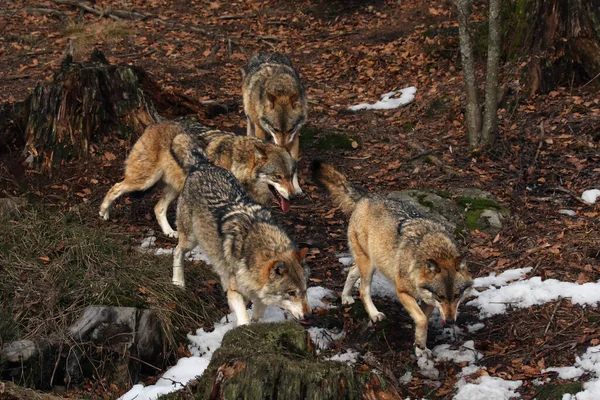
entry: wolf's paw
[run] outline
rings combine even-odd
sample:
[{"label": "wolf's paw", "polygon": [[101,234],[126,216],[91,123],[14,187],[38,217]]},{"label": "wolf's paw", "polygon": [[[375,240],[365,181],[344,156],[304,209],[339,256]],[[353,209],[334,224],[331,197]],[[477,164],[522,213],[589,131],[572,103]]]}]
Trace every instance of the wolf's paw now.
[{"label": "wolf's paw", "polygon": [[108,209],[105,209],[101,208],[99,212],[99,214],[104,220],[108,220],[109,218],[109,213]]},{"label": "wolf's paw", "polygon": [[380,312],[379,312],[374,315],[370,316],[371,321],[375,323],[381,321],[383,321],[386,317],[384,313]]},{"label": "wolf's paw", "polygon": [[172,282],[174,285],[183,288],[185,288],[185,282],[182,280],[177,279],[173,279]]},{"label": "wolf's paw", "polygon": [[433,356],[431,350],[427,348],[421,348],[420,346],[416,345],[415,346],[415,355],[419,358],[425,357],[426,358],[431,359]]},{"label": "wolf's paw", "polygon": [[178,237],[178,232],[172,229],[171,230],[167,230],[163,232],[166,236],[170,238],[174,238],[177,239]]},{"label": "wolf's paw", "polygon": [[342,299],[342,305],[350,305],[355,303],[355,301],[353,297],[351,296],[344,296],[343,294]]}]

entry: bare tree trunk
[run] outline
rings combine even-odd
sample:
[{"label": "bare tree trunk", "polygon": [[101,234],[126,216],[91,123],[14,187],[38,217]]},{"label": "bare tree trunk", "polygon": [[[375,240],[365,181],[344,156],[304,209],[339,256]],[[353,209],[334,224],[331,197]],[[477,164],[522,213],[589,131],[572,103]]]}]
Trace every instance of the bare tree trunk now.
[{"label": "bare tree trunk", "polygon": [[478,147],[480,143],[481,121],[481,113],[477,90],[476,80],[474,68],[474,63],[473,50],[468,28],[471,5],[471,0],[455,0],[458,14],[460,45],[466,97],[466,111],[467,133],[468,143],[471,148]]},{"label": "bare tree trunk", "polygon": [[498,87],[498,81],[501,46],[501,26],[500,19],[501,7],[500,0],[489,0],[489,15],[488,19],[489,23],[488,48],[487,69],[485,92],[485,113],[483,119],[483,126],[481,134],[481,145],[487,145],[492,143],[495,137],[497,129]]}]

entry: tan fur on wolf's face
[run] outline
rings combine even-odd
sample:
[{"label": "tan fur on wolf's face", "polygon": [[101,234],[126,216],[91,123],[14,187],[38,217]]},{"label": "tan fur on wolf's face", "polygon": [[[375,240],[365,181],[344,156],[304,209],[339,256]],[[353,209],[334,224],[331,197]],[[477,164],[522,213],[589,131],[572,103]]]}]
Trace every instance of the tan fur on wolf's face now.
[{"label": "tan fur on wolf's face", "polygon": [[456,321],[458,305],[468,290],[472,285],[472,279],[462,255],[453,259],[446,259],[436,260],[430,259],[426,261],[426,267],[422,268],[421,276],[418,280],[418,286],[420,298],[427,303],[438,308],[442,317],[443,324],[453,325]]},{"label": "tan fur on wolf's face", "polygon": [[311,311],[307,297],[307,284],[308,272],[303,264],[303,260],[308,250],[309,249],[305,248],[298,251],[289,251],[278,255],[278,259],[271,259],[264,262],[261,272],[261,276],[260,281],[262,288],[259,293],[260,300],[266,305],[271,305],[281,307],[291,313],[295,319],[301,320],[307,317]]},{"label": "tan fur on wolf's face", "polygon": [[305,120],[303,106],[299,100],[299,94],[295,93],[290,95],[284,94],[278,96],[267,92],[267,102],[259,121],[262,129],[270,135],[270,139],[277,145],[285,147],[288,151],[292,150],[294,139]]}]

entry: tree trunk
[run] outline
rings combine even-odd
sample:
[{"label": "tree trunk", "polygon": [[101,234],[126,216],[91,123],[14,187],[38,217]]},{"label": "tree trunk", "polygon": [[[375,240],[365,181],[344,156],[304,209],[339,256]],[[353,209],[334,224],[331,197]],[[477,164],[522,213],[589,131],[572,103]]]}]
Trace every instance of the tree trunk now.
[{"label": "tree trunk", "polygon": [[469,20],[471,5],[471,0],[455,0],[458,14],[459,32],[462,67],[463,71],[466,96],[466,113],[467,135],[469,146],[472,148],[478,147],[480,143],[481,123],[481,112],[479,100],[477,92],[477,86],[475,74],[472,43],[469,32]]},{"label": "tree trunk", "polygon": [[492,143],[495,138],[497,126],[498,92],[499,69],[501,46],[501,28],[500,15],[501,11],[500,0],[489,0],[489,7],[488,18],[489,24],[488,47],[487,69],[485,91],[485,113],[483,119],[483,126],[481,136],[481,145],[487,145]]},{"label": "tree trunk", "polygon": [[561,85],[565,86],[586,84],[600,74],[600,0],[513,0],[504,3],[507,20],[505,38],[507,56],[512,57],[523,57],[529,60],[527,67],[527,82],[531,95],[538,92],[546,93]]}]

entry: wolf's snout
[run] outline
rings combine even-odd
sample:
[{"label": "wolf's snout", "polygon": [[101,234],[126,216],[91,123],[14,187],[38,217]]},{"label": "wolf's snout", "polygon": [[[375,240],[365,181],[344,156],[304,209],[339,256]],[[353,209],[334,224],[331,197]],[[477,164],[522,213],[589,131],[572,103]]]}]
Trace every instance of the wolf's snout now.
[{"label": "wolf's snout", "polygon": [[444,323],[449,326],[453,326],[455,324],[455,320],[451,318],[444,320]]}]

